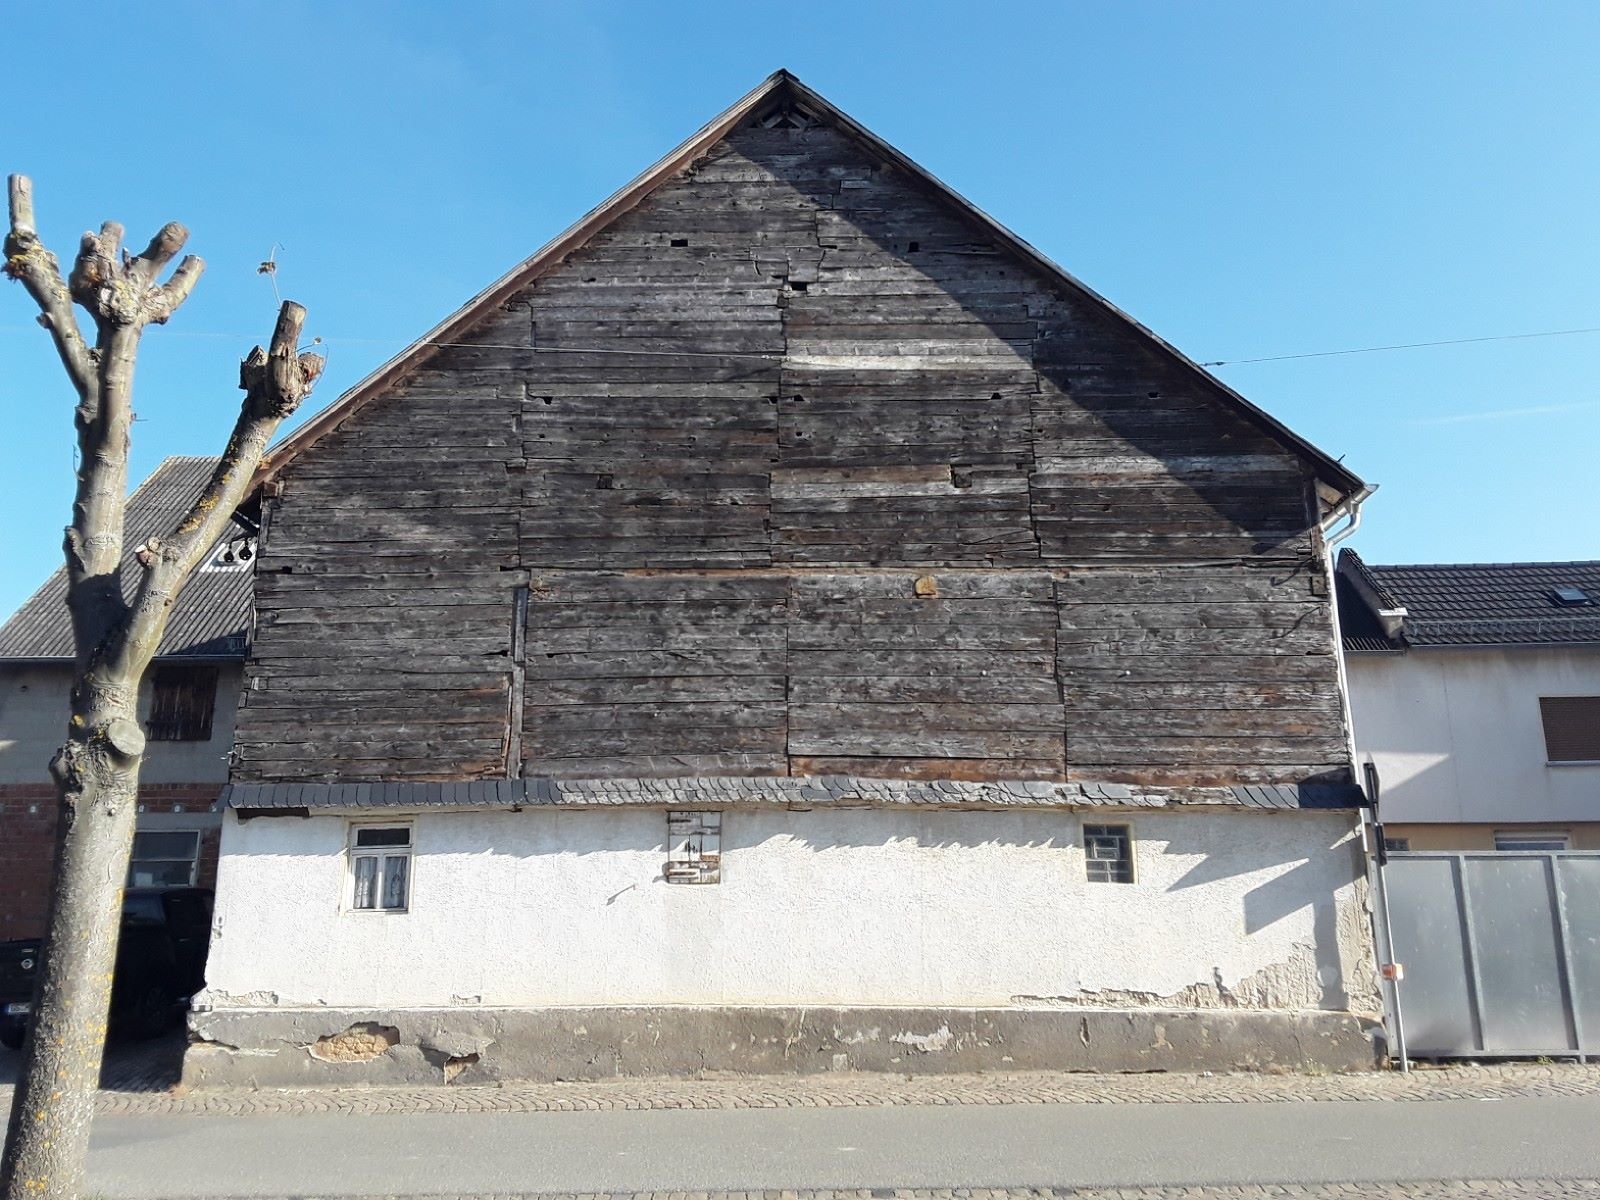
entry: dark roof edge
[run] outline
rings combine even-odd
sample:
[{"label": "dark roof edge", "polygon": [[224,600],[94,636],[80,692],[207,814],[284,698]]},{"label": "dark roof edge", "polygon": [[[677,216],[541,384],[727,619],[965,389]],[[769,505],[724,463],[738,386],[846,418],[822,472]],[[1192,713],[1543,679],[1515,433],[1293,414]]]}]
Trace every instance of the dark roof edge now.
[{"label": "dark roof edge", "polygon": [[[248,650],[241,649],[238,653],[222,654],[211,653],[199,654],[189,654],[178,652],[154,655],[151,663],[211,663],[222,664],[235,663],[242,664],[248,659]],[[50,666],[73,667],[76,662],[75,657],[62,655],[58,656],[12,656],[0,655],[0,666]]]},{"label": "dark roof edge", "polygon": [[822,106],[840,125],[895,164],[951,200],[1013,250],[1048,275],[1052,275],[1094,305],[1133,328],[1167,356],[1239,408],[1245,417],[1317,467],[1320,478],[1348,498],[1372,490],[1362,479],[1325,452],[1297,434],[1107,298],[1100,294],[912,159],[863,126],[792,76],[788,76],[791,85],[807,102]]},{"label": "dark roof edge", "polygon": [[1340,550],[1337,565],[1338,570],[1348,578],[1365,600],[1372,604],[1375,616],[1379,609],[1392,609],[1404,607],[1400,601],[1377,577],[1354,548],[1345,547]]},{"label": "dark roof edge", "polygon": [[1348,499],[1371,491],[1361,478],[1246,398],[913,161],[798,80],[790,71],[780,69],[651,167],[363,379],[293,433],[266,457],[255,479],[257,486],[374,398],[384,388],[423,363],[438,349],[431,343],[449,341],[465,333],[487,311],[508,298],[580,246],[612,220],[631,210],[653,191],[721,139],[757,106],[787,89],[892,163],[933,189],[992,232],[1015,253],[1147,339],[1152,346],[1240,410],[1241,414],[1313,466],[1320,480]]},{"label": "dark roof edge", "polygon": [[746,115],[792,77],[786,70],[779,70],[657,162],[462,305],[426,333],[366,376],[265,455],[252,486],[258,486],[378,395],[380,391],[432,357],[439,348],[432,343],[452,340],[474,325],[486,311],[514,295],[612,221],[628,212],[671,176],[708,150]]},{"label": "dark roof edge", "polygon": [[[1350,585],[1349,591],[1366,610],[1374,626],[1391,643],[1386,652],[1404,653],[1408,646],[1404,637],[1406,609],[1390,591],[1375,577],[1356,551],[1348,547],[1340,550],[1335,567],[1336,574]],[[1349,638],[1344,638],[1343,649],[1369,653],[1373,647],[1352,647]]]},{"label": "dark roof edge", "polygon": [[691,805],[726,807],[777,805],[797,809],[828,807],[995,809],[1000,808],[1070,809],[1083,807],[1301,810],[1306,809],[1352,809],[1362,806],[1361,791],[1352,785],[1294,784],[1148,788],[1118,783],[1001,780],[993,781],[912,780],[837,776],[703,777],[574,780],[533,777],[523,779],[443,782],[287,783],[230,784],[222,790],[222,805],[246,813],[322,810],[350,812],[452,808],[538,807],[666,807]]},{"label": "dark roof edge", "polygon": [[1370,565],[1368,570],[1389,571],[1456,570],[1484,570],[1541,568],[1546,569],[1575,568],[1600,569],[1600,560],[1536,560],[1530,561],[1463,562],[1451,563],[1387,563]]}]

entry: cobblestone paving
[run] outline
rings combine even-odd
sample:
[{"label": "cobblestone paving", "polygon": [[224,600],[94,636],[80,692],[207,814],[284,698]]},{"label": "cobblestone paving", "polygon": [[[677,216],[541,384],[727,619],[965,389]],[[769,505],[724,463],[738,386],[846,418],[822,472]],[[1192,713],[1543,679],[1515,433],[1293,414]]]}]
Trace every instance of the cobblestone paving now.
[{"label": "cobblestone paving", "polygon": [[586,1082],[484,1086],[324,1089],[106,1090],[98,1097],[97,1112],[108,1114],[181,1114],[236,1115],[319,1113],[529,1112],[603,1110],[778,1108],[931,1105],[1401,1101],[1600,1095],[1600,1064],[1503,1064],[1414,1070],[1408,1077],[1393,1072],[1325,1076],[1238,1074],[1212,1075],[1146,1074],[1112,1075],[1049,1073],[907,1077],[876,1074]]},{"label": "cobblestone paving", "polygon": [[[639,1079],[562,1083],[330,1089],[220,1089],[186,1092],[178,1084],[184,1038],[180,1034],[150,1042],[113,1044],[108,1050],[96,1111],[102,1114],[180,1114],[235,1115],[321,1113],[503,1112],[1033,1104],[1320,1102],[1357,1100],[1398,1101],[1600,1095],[1600,1064],[1512,1063],[1419,1067],[1409,1075],[1381,1071],[1354,1075],[1176,1074],[1079,1074],[1039,1072],[1010,1074],[905,1076],[874,1074],[714,1078],[693,1080]],[[17,1055],[6,1054],[0,1064],[0,1115],[8,1109]]]},{"label": "cobblestone paving", "polygon": [[[1600,1180],[1470,1180],[1380,1184],[1270,1185],[1136,1188],[966,1189],[769,1190],[714,1192],[683,1191],[628,1193],[502,1193],[453,1196],[320,1197],[315,1200],[1267,1200],[1278,1197],[1297,1197],[1308,1200],[1468,1200],[1472,1197],[1600,1197]],[[277,1197],[264,1200],[314,1200],[309,1197]]]}]

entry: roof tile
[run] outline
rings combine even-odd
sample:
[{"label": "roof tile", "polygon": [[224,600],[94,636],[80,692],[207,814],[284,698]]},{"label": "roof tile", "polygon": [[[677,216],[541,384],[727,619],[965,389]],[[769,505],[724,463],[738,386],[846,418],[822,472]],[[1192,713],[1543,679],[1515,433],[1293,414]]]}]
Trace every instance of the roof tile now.
[{"label": "roof tile", "polygon": [[[1583,644],[1600,642],[1600,561],[1451,564],[1370,565],[1348,549],[1340,555],[1339,601],[1345,648],[1354,651],[1395,651],[1410,647]],[[1388,638],[1350,579],[1360,577],[1390,606],[1407,610],[1399,640]],[[1556,587],[1577,586],[1597,601],[1591,605],[1562,605],[1553,597]]]},{"label": "roof tile", "polygon": [[[254,563],[238,571],[196,571],[180,595],[158,650],[158,656],[244,659],[254,573]],[[130,598],[140,576],[132,552],[148,538],[169,531],[190,507],[212,475],[218,460],[212,457],[168,457],[129,497],[126,516],[123,590]],[[72,659],[75,653],[66,597],[67,585],[65,569],[60,567],[0,630],[0,659]]]}]

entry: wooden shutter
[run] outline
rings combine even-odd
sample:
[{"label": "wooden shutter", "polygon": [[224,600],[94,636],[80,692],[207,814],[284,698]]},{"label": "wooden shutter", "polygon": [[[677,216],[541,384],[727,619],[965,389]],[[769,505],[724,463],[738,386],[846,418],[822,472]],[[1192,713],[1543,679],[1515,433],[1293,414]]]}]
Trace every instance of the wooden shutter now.
[{"label": "wooden shutter", "polygon": [[162,664],[153,673],[152,701],[147,726],[149,739],[160,741],[205,741],[210,739],[218,676],[217,668],[206,666],[179,666]]},{"label": "wooden shutter", "polygon": [[1547,750],[1547,761],[1554,762],[1600,761],[1600,696],[1572,696],[1568,697],[1541,697],[1540,705]]}]

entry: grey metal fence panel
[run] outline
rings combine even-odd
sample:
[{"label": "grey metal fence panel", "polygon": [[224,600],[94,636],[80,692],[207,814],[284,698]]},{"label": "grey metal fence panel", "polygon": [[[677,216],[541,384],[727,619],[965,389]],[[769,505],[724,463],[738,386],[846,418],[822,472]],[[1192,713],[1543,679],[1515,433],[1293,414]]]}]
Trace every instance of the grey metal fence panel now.
[{"label": "grey metal fence panel", "polygon": [[1547,860],[1541,855],[1467,856],[1463,867],[1480,989],[1483,1050],[1509,1054],[1577,1050],[1567,1007],[1561,945]]},{"label": "grey metal fence panel", "polygon": [[1402,992],[1406,1040],[1411,1054],[1423,1057],[1515,1056],[1593,1054],[1600,1034],[1600,853],[1484,853],[1450,854],[1420,852],[1391,854],[1385,874],[1394,940],[1390,959],[1404,965]]},{"label": "grey metal fence panel", "polygon": [[1575,1009],[1582,1038],[1592,1053],[1600,1053],[1600,856],[1578,857],[1562,857],[1555,862],[1568,933],[1568,945],[1572,968]]},{"label": "grey metal fence panel", "polygon": [[1478,1043],[1477,1022],[1468,978],[1470,970],[1463,920],[1458,904],[1457,863],[1453,857],[1404,857],[1392,854],[1385,872],[1394,942],[1392,959],[1404,965],[1403,1000],[1407,1046],[1412,1054],[1426,1056],[1468,1054]]}]

